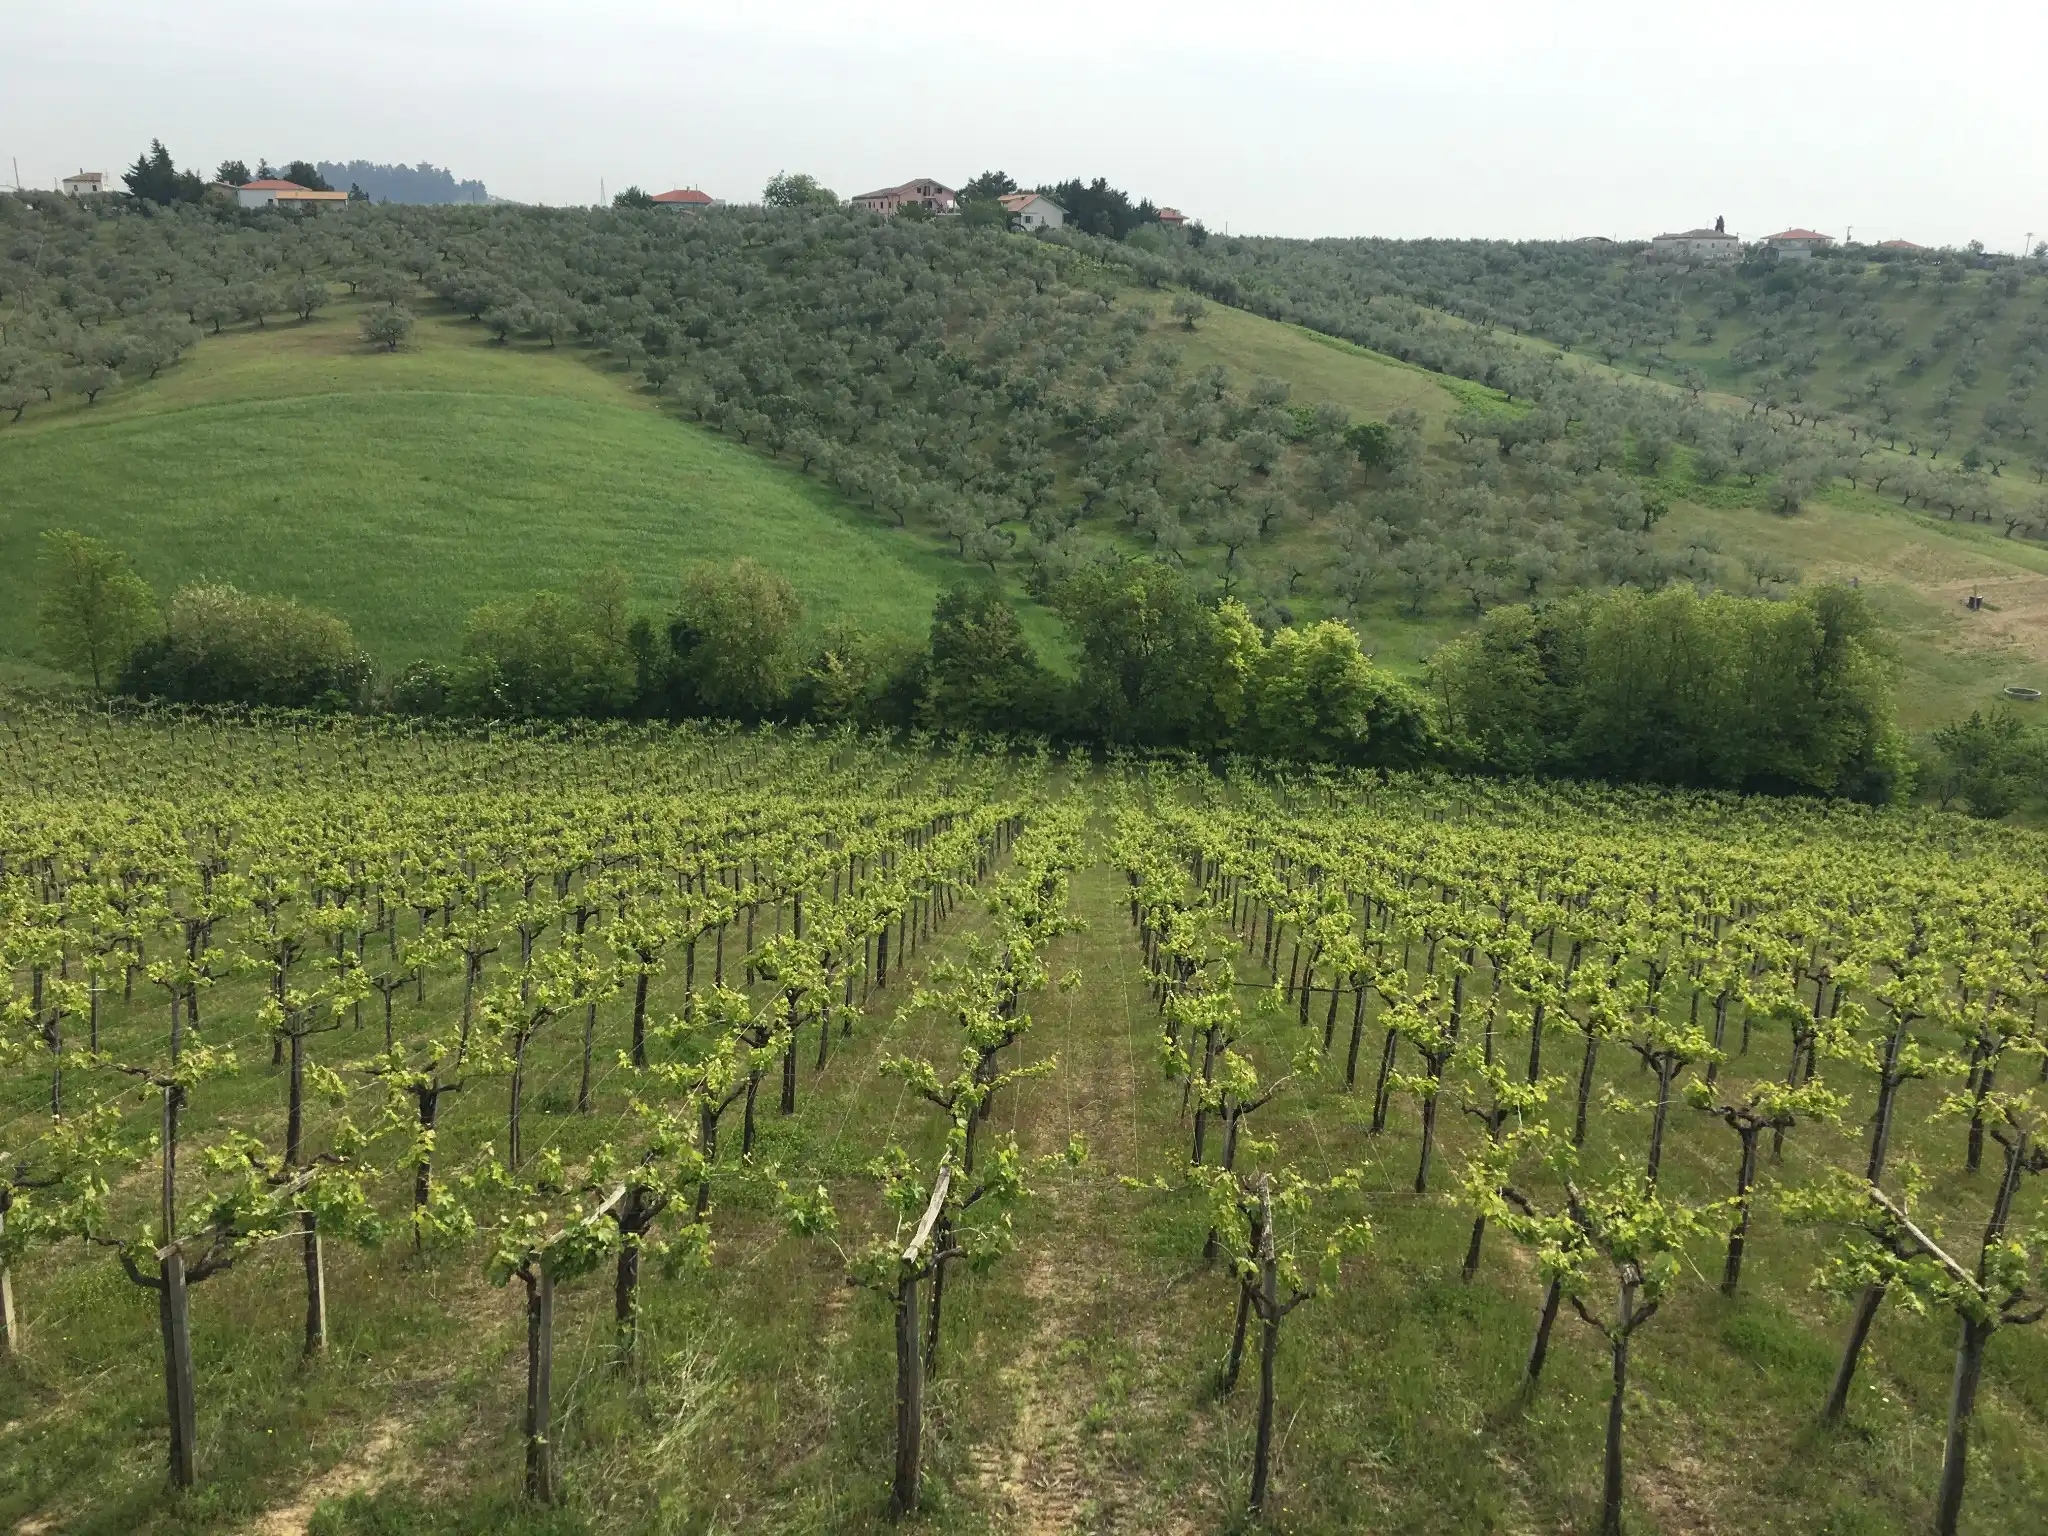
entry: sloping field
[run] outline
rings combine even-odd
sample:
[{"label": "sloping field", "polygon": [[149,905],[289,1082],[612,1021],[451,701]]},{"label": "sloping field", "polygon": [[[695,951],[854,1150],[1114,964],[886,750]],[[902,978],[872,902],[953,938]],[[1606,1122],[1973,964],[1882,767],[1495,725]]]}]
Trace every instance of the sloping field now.
[{"label": "sloping field", "polygon": [[454,649],[468,608],[511,594],[568,583],[608,562],[628,570],[643,601],[664,602],[687,561],[751,555],[789,576],[817,621],[854,617],[875,628],[921,631],[949,564],[944,555],[874,523],[824,487],[700,428],[661,416],[648,400],[564,352],[492,347],[479,329],[450,321],[422,322],[406,352],[374,355],[357,339],[353,314],[209,339],[162,379],[26,423],[0,437],[0,651],[22,658],[34,650],[34,539],[46,527],[71,528],[112,539],[161,591],[203,576],[299,597],[342,614],[385,667]]}]

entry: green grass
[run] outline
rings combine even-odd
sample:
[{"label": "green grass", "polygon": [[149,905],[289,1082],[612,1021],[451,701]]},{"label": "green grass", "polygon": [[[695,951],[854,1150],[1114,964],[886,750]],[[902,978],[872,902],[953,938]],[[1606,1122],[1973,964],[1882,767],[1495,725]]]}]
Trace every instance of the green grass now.
[{"label": "green grass", "polygon": [[1168,299],[1162,298],[1151,306],[1160,319],[1157,330],[1160,339],[1179,346],[1190,370],[1221,364],[1245,384],[1259,375],[1280,378],[1292,385],[1291,404],[1311,406],[1327,402],[1343,406],[1357,419],[1382,419],[1395,409],[1416,409],[1434,429],[1466,403],[1466,391],[1476,390],[1487,399],[1499,400],[1498,394],[1299,327],[1270,321],[1241,310],[1211,303],[1192,332],[1167,317]]},{"label": "green grass", "polygon": [[0,654],[33,654],[35,537],[55,526],[102,535],[127,551],[160,592],[202,577],[298,597],[344,615],[382,666],[454,651],[469,607],[536,588],[564,586],[604,563],[626,568],[645,603],[667,603],[687,562],[752,555],[792,579],[817,622],[851,618],[876,629],[921,632],[939,586],[959,569],[943,552],[859,513],[827,488],[701,428],[663,416],[648,399],[565,351],[493,347],[478,327],[429,319],[406,352],[375,355],[356,339],[353,314],[209,339],[163,378],[0,431]]}]

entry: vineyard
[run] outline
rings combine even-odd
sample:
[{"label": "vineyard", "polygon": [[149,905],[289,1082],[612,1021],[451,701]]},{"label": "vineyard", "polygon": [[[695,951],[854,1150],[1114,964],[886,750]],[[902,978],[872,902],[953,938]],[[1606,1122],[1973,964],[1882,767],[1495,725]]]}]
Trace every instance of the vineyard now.
[{"label": "vineyard", "polygon": [[2039,834],[1933,813],[1673,793],[1083,757],[712,726],[537,729],[13,707],[0,728],[0,1023],[0,1515],[25,1530],[478,1531],[1216,1531],[2022,1531],[2048,1507],[2048,1239],[2040,1117],[2048,888]]}]

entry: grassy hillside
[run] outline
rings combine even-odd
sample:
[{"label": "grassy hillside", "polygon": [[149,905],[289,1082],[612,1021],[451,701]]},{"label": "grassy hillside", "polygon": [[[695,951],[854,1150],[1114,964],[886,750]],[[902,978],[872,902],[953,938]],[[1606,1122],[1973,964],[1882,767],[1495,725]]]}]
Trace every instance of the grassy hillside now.
[{"label": "grassy hillside", "polygon": [[[1674,511],[1613,561],[1616,528],[1592,509],[1608,490],[1583,473],[1539,508],[1542,465],[1455,440],[1446,425],[1461,412],[1523,409],[1496,390],[1216,302],[1190,331],[1170,316],[1170,294],[1026,239],[984,251],[899,229],[957,267],[954,313],[1000,319],[978,355],[971,333],[947,333],[948,362],[985,403],[964,432],[944,385],[901,376],[884,385],[888,349],[855,360],[848,391],[828,378],[791,410],[832,432],[822,457],[744,403],[783,409],[793,394],[763,381],[733,404],[731,365],[750,367],[757,251],[716,279],[734,284],[725,349],[689,351],[694,299],[634,311],[594,346],[536,341],[534,314],[494,329],[412,287],[425,316],[405,351],[374,355],[356,337],[357,304],[340,302],[315,321],[229,322],[152,381],[133,368],[94,406],[67,388],[0,431],[0,669],[33,669],[33,537],[51,525],[102,533],[127,549],[162,590],[202,575],[294,595],[345,614],[385,669],[452,650],[469,607],[614,563],[630,571],[642,604],[661,606],[686,560],[751,554],[791,576],[819,625],[842,617],[901,633],[920,630],[944,581],[998,579],[1021,602],[1034,641],[1058,663],[1060,625],[1024,595],[1035,566],[1106,550],[1176,553],[1200,581],[1224,584],[1270,623],[1344,615],[1384,663],[1411,673],[1488,604],[1525,594],[1512,574],[1476,597],[1456,573],[1459,561],[1510,563],[1524,546],[1564,530],[1567,547],[1538,596],[1617,579],[1662,580],[1706,560],[1739,589],[1759,559],[1861,583],[1898,626],[1905,719],[1927,725],[2047,678],[2048,551],[1838,483],[1786,520],[1736,474],[1702,488],[1685,471],[1686,449],[1653,486]],[[1361,422],[1408,410],[1423,422],[1422,494],[1356,482],[1334,501],[1315,492],[1316,444],[1290,440],[1279,464],[1221,492],[1212,475],[1247,431],[1289,431],[1321,404]],[[2035,278],[1913,282],[1889,269],[1868,279],[1873,304],[1974,317],[1995,301],[2018,368]],[[1832,287],[1802,278],[1791,305],[1765,284],[1714,333],[1730,359],[1763,330],[1854,328],[1850,349],[1889,346]],[[1428,310],[1445,329],[1544,363],[1557,344],[1495,326],[1484,277],[1429,295],[1481,313]],[[1685,331],[1676,303],[1727,303],[1703,278],[1668,273],[1628,287],[1631,316],[1665,313],[1665,342]],[[780,311],[852,348],[874,345],[874,317],[852,322],[792,289]],[[1188,392],[1212,369],[1227,375],[1219,436],[1188,430]],[[1168,539],[1121,494],[1146,477],[1128,467],[1133,450],[1153,457],[1149,483],[1178,520]],[[1285,513],[1240,552],[1227,546],[1225,526],[1260,497],[1280,499]],[[352,236],[406,285],[427,258],[401,255],[375,220]],[[1632,375],[1632,388],[1683,405],[1673,354]],[[1399,561],[1412,540],[1443,556],[1433,587],[1411,592]],[[1612,365],[1582,353],[1565,364],[1611,392],[1637,360],[1625,347]],[[1742,412],[1740,368],[1709,368],[1707,407]],[[1975,477],[2003,508],[2034,494],[2017,471]],[[1027,500],[1016,479],[1035,460],[1052,474],[1049,500]],[[1288,416],[1251,403],[1262,378],[1284,383]],[[249,249],[300,250],[300,232],[265,228]],[[656,395],[646,345],[663,345],[675,366]],[[137,232],[118,220],[91,230],[94,245],[116,247]],[[341,253],[327,253],[331,294],[360,274]],[[1028,271],[1007,290],[976,287],[990,271]],[[1118,494],[1077,509],[1091,474]],[[871,233],[851,229],[835,281]],[[572,221],[544,238],[586,241],[593,232]],[[671,259],[657,242],[619,268]],[[991,520],[961,535],[963,506]],[[1038,395],[1028,409],[1009,404],[1019,383]],[[1970,589],[1991,601],[1966,613]]]},{"label": "grassy hillside", "polygon": [[44,527],[69,527],[112,539],[161,590],[202,576],[299,597],[344,615],[384,666],[453,650],[469,607],[518,592],[571,584],[578,574],[608,562],[628,570],[642,600],[664,602],[687,561],[753,555],[795,582],[817,620],[857,619],[871,627],[919,632],[950,563],[933,546],[882,530],[828,489],[697,426],[664,418],[648,398],[561,349],[491,345],[479,327],[431,318],[398,355],[372,354],[357,338],[355,314],[346,309],[304,325],[276,322],[210,339],[158,380],[32,416],[0,437],[7,500],[0,514],[0,649],[17,658],[34,652],[34,539]]}]

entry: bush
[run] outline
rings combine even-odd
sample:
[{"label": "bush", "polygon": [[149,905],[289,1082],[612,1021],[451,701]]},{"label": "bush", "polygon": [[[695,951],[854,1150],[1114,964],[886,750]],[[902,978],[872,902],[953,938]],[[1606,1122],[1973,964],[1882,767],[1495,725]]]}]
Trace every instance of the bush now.
[{"label": "bush", "polygon": [[138,647],[121,673],[120,690],[136,696],[189,703],[345,708],[363,701],[372,672],[346,621],[289,599],[248,595],[228,584],[197,584],[177,591],[166,610],[164,633]]},{"label": "bush", "polygon": [[1432,680],[1445,706],[1446,723],[1468,765],[1498,772],[1556,774],[1761,792],[1836,795],[1879,803],[1896,797],[1911,780],[1910,764],[1892,715],[1890,663],[1862,594],[1846,587],[1819,587],[1785,603],[1697,593],[1677,586],[1651,596],[1629,589],[1537,607],[1496,608],[1475,630],[1443,647],[1431,662]]},{"label": "bush", "polygon": [[606,569],[587,578],[573,599],[549,592],[479,607],[467,619],[460,660],[442,676],[417,669],[408,673],[394,693],[426,701],[440,689],[443,711],[496,718],[543,718],[604,717],[627,712],[639,692],[639,675],[625,613],[627,580],[621,571]]}]

